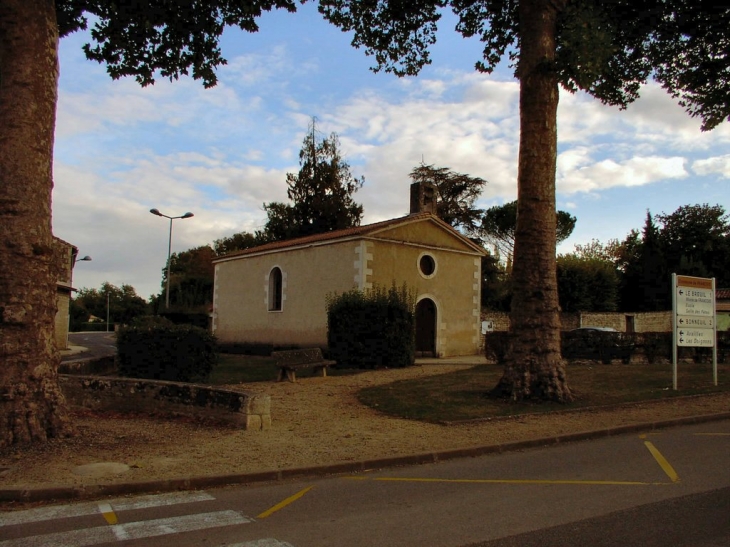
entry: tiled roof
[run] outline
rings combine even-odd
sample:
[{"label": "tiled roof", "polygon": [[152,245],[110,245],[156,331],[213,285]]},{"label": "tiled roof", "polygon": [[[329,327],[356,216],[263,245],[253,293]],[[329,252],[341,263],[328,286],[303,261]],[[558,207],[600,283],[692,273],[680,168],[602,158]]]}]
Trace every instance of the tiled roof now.
[{"label": "tiled roof", "polygon": [[725,300],[730,299],[730,288],[723,288],[719,289],[716,289],[716,295],[715,293],[716,300]]},{"label": "tiled roof", "polygon": [[270,243],[230,253],[218,258],[214,262],[241,256],[298,247],[306,245],[356,237],[370,235],[379,231],[402,224],[429,219],[439,224],[467,242],[472,246],[476,246],[470,240],[433,214],[427,212],[419,213],[366,225],[354,227],[287,240]]}]

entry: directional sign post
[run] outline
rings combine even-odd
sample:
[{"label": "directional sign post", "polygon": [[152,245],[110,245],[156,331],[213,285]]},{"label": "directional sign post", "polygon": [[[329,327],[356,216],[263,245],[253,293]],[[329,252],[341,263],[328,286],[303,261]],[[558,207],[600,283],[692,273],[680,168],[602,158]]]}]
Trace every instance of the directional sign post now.
[{"label": "directional sign post", "polygon": [[677,391],[677,347],[713,347],[713,371],[714,385],[718,384],[717,375],[716,322],[715,309],[715,279],[701,278],[672,274],[673,306],[673,388]]}]

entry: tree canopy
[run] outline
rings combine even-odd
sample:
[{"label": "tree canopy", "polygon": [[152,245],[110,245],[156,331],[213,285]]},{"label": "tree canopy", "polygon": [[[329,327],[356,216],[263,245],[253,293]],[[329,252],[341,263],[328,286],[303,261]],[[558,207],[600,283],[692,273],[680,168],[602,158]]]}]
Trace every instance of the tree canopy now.
[{"label": "tree canopy", "polygon": [[154,83],[157,74],[171,80],[190,74],[193,78],[202,80],[205,87],[212,87],[217,83],[216,68],[227,63],[219,48],[219,40],[226,26],[237,26],[242,30],[253,33],[259,30],[256,20],[265,11],[280,9],[296,12],[295,0],[204,0],[200,2],[171,2],[167,0],[116,2],[105,0],[56,0],[58,31],[61,37],[76,31],[88,28],[88,15],[93,16],[94,21],[90,33],[93,42],[83,46],[87,58],[106,65],[109,75],[114,79],[131,75],[142,87]]},{"label": "tree canopy", "polygon": [[410,177],[414,183],[429,183],[435,186],[437,193],[437,216],[452,226],[461,229],[467,236],[476,236],[484,210],[475,207],[475,203],[487,182],[483,179],[455,172],[446,167],[436,167],[432,165],[421,164],[410,172]]},{"label": "tree canopy", "polygon": [[90,288],[83,288],[79,290],[73,301],[78,319],[84,316],[87,321],[90,315],[106,320],[108,309],[110,323],[117,323],[128,324],[136,318],[149,314],[148,306],[144,299],[139,296],[131,285],[124,284],[120,287],[104,281],[99,289]]},{"label": "tree canopy", "polygon": [[629,233],[621,244],[616,263],[622,273],[621,294],[621,308],[625,311],[654,311],[671,309],[671,273],[701,277],[715,277],[719,287],[730,286],[730,219],[721,205],[683,205],[672,213],[652,216],[648,210],[642,232],[634,230]]},{"label": "tree canopy", "polygon": [[[214,279],[214,267],[212,263],[215,253],[212,247],[207,244],[177,253],[173,253],[170,257],[169,271],[170,279],[170,310],[155,310],[162,311],[208,312],[208,307],[212,304]],[[168,270],[166,265],[162,270],[162,286],[159,301],[166,301],[166,291]]]},{"label": "tree canopy", "polygon": [[614,263],[608,260],[596,258],[584,258],[574,254],[568,254],[557,257],[557,272],[559,299],[562,312],[612,312],[618,310],[619,274]]},{"label": "tree canopy", "polygon": [[[500,254],[505,257],[511,257],[514,252],[514,244],[517,220],[517,201],[512,201],[499,206],[492,206],[484,212],[479,231],[483,238],[497,248]],[[560,243],[569,237],[575,228],[577,218],[564,211],[557,211],[556,243]]]}]

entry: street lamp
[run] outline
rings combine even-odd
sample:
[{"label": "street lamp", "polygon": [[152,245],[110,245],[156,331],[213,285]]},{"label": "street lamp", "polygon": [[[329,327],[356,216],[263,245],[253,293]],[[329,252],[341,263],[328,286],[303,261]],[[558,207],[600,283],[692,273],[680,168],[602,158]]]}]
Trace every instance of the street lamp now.
[{"label": "street lamp", "polygon": [[170,267],[171,247],[172,225],[172,221],[176,219],[186,219],[195,216],[190,211],[180,216],[171,217],[161,213],[158,209],[154,208],[149,211],[154,215],[167,218],[170,220],[169,231],[168,249],[167,270],[166,278],[167,276],[166,289],[166,309],[169,309],[170,289]]},{"label": "street lamp", "polygon": [[81,258],[74,258],[74,264],[79,261],[92,261],[92,258],[88,255],[85,256]]}]

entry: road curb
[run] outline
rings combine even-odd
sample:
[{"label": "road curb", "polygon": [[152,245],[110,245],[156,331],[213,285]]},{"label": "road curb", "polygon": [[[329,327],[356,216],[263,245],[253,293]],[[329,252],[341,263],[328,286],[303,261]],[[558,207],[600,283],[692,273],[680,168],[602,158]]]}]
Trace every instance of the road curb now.
[{"label": "road curb", "polygon": [[661,421],[640,423],[549,437],[474,447],[366,460],[252,473],[193,477],[82,486],[25,487],[0,489],[0,502],[42,502],[89,499],[98,497],[201,489],[230,485],[280,481],[322,476],[364,472],[379,469],[434,463],[456,459],[523,450],[653,430],[725,420],[730,419],[730,412],[675,418]]}]

